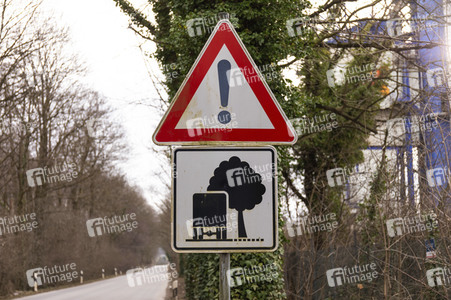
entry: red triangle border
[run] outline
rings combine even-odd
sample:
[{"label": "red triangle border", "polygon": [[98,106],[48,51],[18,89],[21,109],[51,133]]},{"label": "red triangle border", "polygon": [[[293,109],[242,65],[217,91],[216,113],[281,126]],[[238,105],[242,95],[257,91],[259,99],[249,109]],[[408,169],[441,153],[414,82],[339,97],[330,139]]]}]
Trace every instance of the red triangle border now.
[{"label": "red triangle border", "polygon": [[[297,139],[297,135],[268,87],[263,80],[249,80],[250,76],[261,73],[255,68],[252,60],[230,22],[224,19],[218,23],[193,67],[174,98],[172,103],[159,125],[153,137],[155,144],[163,145],[204,144],[223,144],[228,141],[232,144],[246,143],[281,144],[294,144]],[[253,70],[257,73],[245,72],[244,76],[255,95],[260,102],[265,112],[273,125],[274,129],[252,129],[234,128],[227,130],[208,130],[213,131],[199,135],[190,136],[188,129],[175,129],[185,110],[220,51],[225,44],[239,68]]]}]

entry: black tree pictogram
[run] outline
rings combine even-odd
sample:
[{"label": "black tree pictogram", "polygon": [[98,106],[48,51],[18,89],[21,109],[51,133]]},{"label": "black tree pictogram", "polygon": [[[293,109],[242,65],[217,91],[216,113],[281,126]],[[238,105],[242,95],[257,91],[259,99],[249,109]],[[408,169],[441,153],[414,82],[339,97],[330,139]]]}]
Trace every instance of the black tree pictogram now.
[{"label": "black tree pictogram", "polygon": [[[224,191],[228,193],[229,197],[229,208],[234,209],[238,211],[238,229],[239,237],[243,238],[247,237],[243,215],[243,210],[251,210],[263,200],[262,196],[266,190],[265,186],[261,183],[262,179],[261,175],[257,173],[250,167],[248,163],[233,155],[228,161],[222,161],[219,166],[214,172],[214,176],[210,178],[209,185],[207,189],[209,191]],[[239,181],[229,184],[231,179],[230,173],[236,170],[240,177]],[[227,173],[229,170],[229,179]]]}]

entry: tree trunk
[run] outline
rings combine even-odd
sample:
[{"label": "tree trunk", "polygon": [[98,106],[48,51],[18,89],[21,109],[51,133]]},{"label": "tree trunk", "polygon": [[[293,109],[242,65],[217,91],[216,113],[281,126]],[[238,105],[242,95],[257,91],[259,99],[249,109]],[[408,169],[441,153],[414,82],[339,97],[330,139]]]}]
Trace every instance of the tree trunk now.
[{"label": "tree trunk", "polygon": [[243,211],[238,211],[238,224],[239,238],[247,238],[247,235],[244,222]]}]

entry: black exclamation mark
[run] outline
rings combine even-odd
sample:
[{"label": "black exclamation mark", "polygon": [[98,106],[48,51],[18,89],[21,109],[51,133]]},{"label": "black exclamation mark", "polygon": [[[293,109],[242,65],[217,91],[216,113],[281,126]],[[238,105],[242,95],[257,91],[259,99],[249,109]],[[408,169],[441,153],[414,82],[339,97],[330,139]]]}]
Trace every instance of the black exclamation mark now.
[{"label": "black exclamation mark", "polygon": [[[231,63],[227,60],[220,60],[217,65],[218,69],[218,74],[220,93],[221,109],[227,109],[229,97],[229,79],[230,75]],[[230,112],[226,110],[222,110],[218,115],[218,119],[220,123],[225,124],[229,123],[231,120],[231,116]]]}]

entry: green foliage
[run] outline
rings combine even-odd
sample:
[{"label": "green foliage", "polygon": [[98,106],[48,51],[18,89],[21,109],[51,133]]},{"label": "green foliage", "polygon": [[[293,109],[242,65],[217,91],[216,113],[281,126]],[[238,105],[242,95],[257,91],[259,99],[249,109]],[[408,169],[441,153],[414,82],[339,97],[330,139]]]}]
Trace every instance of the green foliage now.
[{"label": "green foliage", "polygon": [[[327,210],[335,212],[340,207],[342,187],[330,188],[327,184],[325,178],[326,171],[333,168],[342,167],[352,168],[363,161],[363,154],[361,150],[366,148],[366,140],[370,131],[374,129],[374,116],[382,97],[380,90],[384,83],[380,80],[348,82],[340,86],[329,87],[326,73],[335,66],[337,59],[333,61],[331,53],[327,50],[321,49],[310,54],[299,73],[304,80],[300,87],[294,89],[290,96],[294,107],[292,118],[304,117],[310,119],[320,116],[328,116],[335,114],[338,126],[332,130],[313,133],[302,132],[292,154],[285,158],[294,163],[291,167],[296,173],[305,176],[304,184],[306,196],[305,203],[317,214],[322,214]],[[378,57],[367,53],[353,53],[353,60],[346,65],[348,69],[377,62]]]},{"label": "green foliage", "polygon": [[[258,66],[279,62],[290,54],[298,51],[299,43],[293,43],[293,40],[287,38],[285,21],[292,17],[294,12],[299,11],[306,5],[301,2],[297,4],[287,0],[281,1],[196,1],[195,5],[185,1],[152,1],[157,20],[155,36],[157,44],[156,58],[164,65],[175,63],[179,74],[186,75],[209,37],[209,33],[198,36],[189,37],[187,27],[187,21],[194,18],[204,18],[208,20],[217,19],[218,13],[227,12],[231,16],[231,20],[247,49]],[[271,80],[269,84],[280,103],[286,88],[280,76],[278,80]],[[166,82],[169,89],[170,99],[174,95],[185,76],[181,76],[172,82]],[[160,9],[155,8],[165,7]]]},{"label": "green foliage", "polygon": [[219,291],[219,279],[218,275],[219,271],[219,256],[216,254],[188,254],[184,256],[184,268],[186,291],[186,295],[187,299],[217,299]]},{"label": "green foliage", "polygon": [[[241,267],[250,270],[254,267],[260,266],[260,267],[274,264],[278,270],[270,273],[278,273],[274,279],[269,280],[269,273],[259,273],[259,275],[264,275],[268,280],[245,283],[239,286],[231,287],[231,299],[250,299],[254,300],[265,299],[287,299],[284,291],[283,268],[283,247],[279,245],[279,247],[275,252],[267,253],[237,253],[231,254],[231,269]],[[188,254],[183,256],[184,260],[185,279],[187,299],[218,299],[219,289],[219,254]],[[282,229],[282,222],[280,219],[279,224],[279,244],[283,244],[284,240]]]}]

